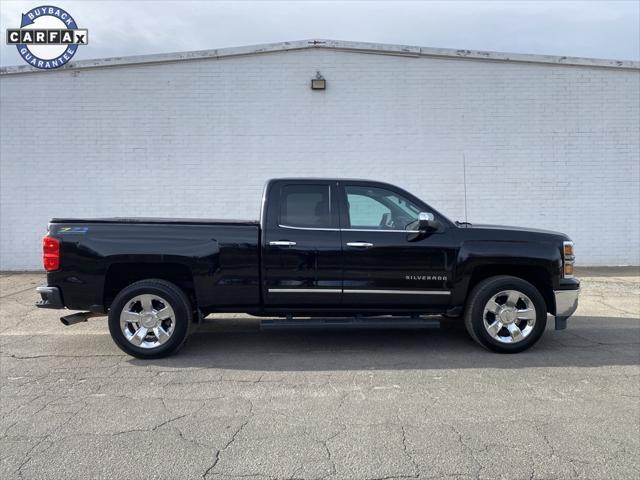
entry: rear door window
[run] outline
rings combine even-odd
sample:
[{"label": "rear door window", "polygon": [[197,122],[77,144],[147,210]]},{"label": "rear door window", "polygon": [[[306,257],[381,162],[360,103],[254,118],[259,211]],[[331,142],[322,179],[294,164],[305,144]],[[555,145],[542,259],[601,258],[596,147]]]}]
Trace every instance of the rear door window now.
[{"label": "rear door window", "polygon": [[283,186],[281,191],[280,214],[280,226],[286,226],[308,228],[330,228],[332,225],[332,217],[330,193],[330,186],[327,184],[301,184],[297,185],[293,184]]}]

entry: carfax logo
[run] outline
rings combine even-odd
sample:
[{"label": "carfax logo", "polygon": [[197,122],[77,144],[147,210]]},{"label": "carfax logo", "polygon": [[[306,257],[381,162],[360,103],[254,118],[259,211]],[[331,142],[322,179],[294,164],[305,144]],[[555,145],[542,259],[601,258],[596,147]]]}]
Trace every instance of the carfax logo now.
[{"label": "carfax logo", "polygon": [[25,61],[36,68],[45,69],[52,69],[61,67],[70,61],[77,51],[79,45],[88,45],[88,29],[79,29],[71,14],[62,9],[54,6],[41,6],[32,9],[22,15],[20,29],[7,29],[7,44],[16,45],[19,53]]}]

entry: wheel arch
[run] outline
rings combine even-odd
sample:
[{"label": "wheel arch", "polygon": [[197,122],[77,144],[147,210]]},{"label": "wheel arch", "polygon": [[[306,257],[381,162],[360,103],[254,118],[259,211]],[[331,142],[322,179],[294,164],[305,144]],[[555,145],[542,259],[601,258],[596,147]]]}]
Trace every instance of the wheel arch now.
[{"label": "wheel arch", "polygon": [[537,288],[545,300],[546,308],[548,313],[555,314],[555,300],[552,281],[549,272],[542,266],[526,265],[500,264],[498,265],[481,265],[476,267],[472,272],[469,281],[467,293],[471,292],[476,285],[485,279],[496,276],[505,275],[512,276],[527,281]]},{"label": "wheel arch", "polygon": [[193,306],[197,305],[197,298],[193,274],[190,268],[186,265],[178,263],[132,262],[118,262],[110,265],[106,271],[103,292],[103,303],[105,310],[109,308],[111,304],[120,291],[129,285],[141,280],[150,279],[161,279],[172,283],[181,289],[187,295]]}]

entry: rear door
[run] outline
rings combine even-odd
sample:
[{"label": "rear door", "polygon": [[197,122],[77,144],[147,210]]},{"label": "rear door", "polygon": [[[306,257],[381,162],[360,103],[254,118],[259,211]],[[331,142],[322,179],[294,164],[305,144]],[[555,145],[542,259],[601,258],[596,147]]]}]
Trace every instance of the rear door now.
[{"label": "rear door", "polygon": [[450,295],[450,275],[455,257],[454,243],[450,229],[443,222],[442,229],[420,236],[416,235],[416,222],[420,211],[429,211],[429,207],[401,190],[390,186],[355,182],[341,184],[343,269],[343,306],[351,307],[365,306],[375,308],[437,309],[448,304]]},{"label": "rear door", "polygon": [[277,181],[268,192],[266,216],[263,220],[263,265],[265,305],[271,307],[286,306],[318,308],[339,306],[342,298],[342,257],[339,224],[339,207],[335,182],[308,180]]}]

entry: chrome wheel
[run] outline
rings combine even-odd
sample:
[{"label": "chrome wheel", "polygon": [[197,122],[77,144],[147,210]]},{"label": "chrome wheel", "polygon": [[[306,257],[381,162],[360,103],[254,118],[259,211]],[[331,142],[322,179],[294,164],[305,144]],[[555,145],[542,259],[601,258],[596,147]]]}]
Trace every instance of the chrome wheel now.
[{"label": "chrome wheel", "polygon": [[143,294],[131,298],[125,305],[120,316],[120,327],[126,339],[134,346],[147,349],[155,348],[167,342],[175,330],[176,320],[174,311],[168,301],[159,296],[151,294]]},{"label": "chrome wheel", "polygon": [[533,330],[536,322],[536,310],[532,301],[528,296],[523,293],[516,290],[504,290],[494,295],[487,303],[484,309],[483,316],[484,327],[491,337],[502,343],[516,343],[520,342],[529,336]]}]

